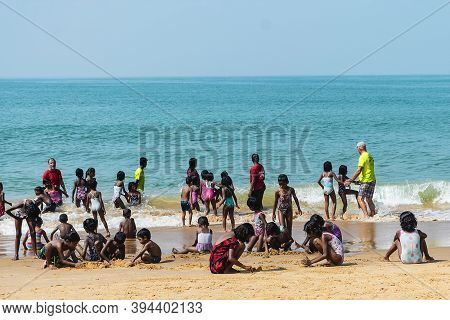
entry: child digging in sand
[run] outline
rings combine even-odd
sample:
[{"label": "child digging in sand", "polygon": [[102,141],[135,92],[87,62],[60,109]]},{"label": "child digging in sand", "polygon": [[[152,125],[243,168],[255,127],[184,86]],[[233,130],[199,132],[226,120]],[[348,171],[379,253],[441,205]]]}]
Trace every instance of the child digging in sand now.
[{"label": "child digging in sand", "polygon": [[303,265],[308,266],[319,262],[323,260],[327,260],[329,264],[336,265],[341,265],[344,260],[344,248],[342,242],[334,235],[328,232],[324,232],[323,227],[318,223],[313,223],[310,221],[308,221],[305,226],[305,230],[313,242],[314,246],[320,254],[319,256],[311,260],[306,256],[301,262]]},{"label": "child digging in sand", "polygon": [[133,218],[131,218],[131,210],[127,208],[123,210],[123,214],[124,220],[120,223],[119,228],[119,232],[121,232],[125,233],[127,239],[135,239],[137,230],[135,222]]},{"label": "child digging in sand", "polygon": [[[335,224],[331,222],[327,221],[324,220],[321,216],[317,214],[313,214],[310,218],[310,222],[314,224],[318,224],[323,227],[323,230],[330,233],[335,235],[342,243],[343,241],[342,234],[340,228]],[[312,239],[307,235],[302,245],[300,246],[308,253],[318,252],[314,244]],[[304,231],[306,232],[307,223],[304,226]]]},{"label": "child digging in sand", "polygon": [[192,246],[183,246],[183,250],[178,250],[174,247],[171,251],[175,254],[185,254],[190,252],[195,253],[199,253],[210,252],[212,249],[212,231],[209,227],[209,223],[207,217],[202,216],[198,218],[198,226],[194,243]]},{"label": "child digging in sand", "polygon": [[210,271],[214,274],[226,274],[239,272],[232,267],[235,265],[245,270],[252,272],[257,271],[251,266],[246,266],[239,261],[240,258],[245,249],[245,243],[248,243],[255,233],[252,225],[248,223],[244,223],[230,232],[226,232],[219,237],[215,243],[210,256]]},{"label": "child digging in sand", "polygon": [[182,224],[183,228],[185,225],[186,212],[190,213],[189,214],[188,221],[189,219],[189,226],[193,225],[192,224],[192,207],[190,201],[191,189],[192,181],[191,177],[186,177],[185,182],[187,183],[182,187],[181,192],[181,199],[180,203],[182,212],[182,218],[181,216]]},{"label": "child digging in sand", "polygon": [[266,235],[267,235],[266,239],[267,247],[278,251],[282,248],[285,252],[291,250],[291,246],[294,242],[297,248],[301,247],[292,237],[288,230],[286,229],[282,231],[280,229],[274,222],[269,222],[266,227]]},{"label": "child digging in sand", "polygon": [[401,230],[396,232],[392,245],[385,255],[384,259],[388,261],[390,256],[396,251],[398,251],[398,255],[402,263],[409,264],[421,263],[424,256],[426,261],[433,261],[434,259],[429,255],[427,245],[425,240],[427,235],[416,228],[417,226],[417,221],[413,213],[409,211],[405,211],[400,216],[400,220]]},{"label": "child digging in sand", "polygon": [[[53,240],[55,236],[56,235],[56,238],[63,239],[64,239],[67,234],[75,230],[72,225],[68,223],[68,218],[67,214],[62,214],[59,216],[59,220],[60,224],[51,232],[50,239]],[[56,234],[58,232],[59,230],[59,234]]]},{"label": "child digging in sand", "polygon": [[[103,248],[107,241],[102,234],[96,232],[98,225],[98,221],[91,218],[87,218],[83,223],[83,226],[87,234],[87,237],[84,244],[84,249],[82,253],[82,258],[91,261],[100,261],[101,259],[100,254]],[[88,255],[88,258],[85,257]]]},{"label": "child digging in sand", "polygon": [[131,265],[135,265],[137,261],[148,264],[153,263],[159,263],[161,260],[161,249],[156,243],[151,240],[151,234],[149,230],[143,227],[137,234],[138,240],[142,246],[142,248],[139,253],[136,254],[131,263]]},{"label": "child digging in sand", "polygon": [[106,244],[103,248],[100,253],[101,258],[108,264],[111,264],[112,259],[113,260],[123,260],[125,257],[125,246],[124,244],[126,239],[126,235],[122,232],[117,232],[114,237],[113,239],[108,240]]},{"label": "child digging in sand", "polygon": [[[38,257],[41,259],[46,260],[42,268],[52,268],[56,267],[59,268],[64,266],[73,267],[77,267],[78,265],[75,255],[73,254],[80,240],[78,233],[72,230],[63,240],[53,240],[46,244],[39,252]],[[69,254],[65,255],[63,253],[68,250]],[[72,261],[67,258],[70,256],[72,257]]]}]

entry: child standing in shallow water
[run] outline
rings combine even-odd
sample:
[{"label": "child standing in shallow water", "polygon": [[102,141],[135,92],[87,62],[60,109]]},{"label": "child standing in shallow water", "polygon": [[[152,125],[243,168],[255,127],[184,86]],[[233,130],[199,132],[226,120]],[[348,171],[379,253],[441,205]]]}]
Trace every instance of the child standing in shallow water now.
[{"label": "child standing in shallow water", "polygon": [[326,219],[330,219],[329,212],[329,197],[332,201],[332,220],[335,220],[336,202],[336,195],[333,186],[333,178],[339,183],[343,183],[343,181],[339,181],[336,175],[332,170],[332,166],[331,162],[327,161],[323,165],[323,171],[319,177],[320,178],[316,181],[323,190],[325,205],[325,209]]},{"label": "child standing in shallow water", "polygon": [[128,187],[129,192],[128,193],[128,201],[131,207],[132,206],[136,206],[141,204],[142,200],[141,194],[137,189],[137,184],[134,182],[129,182]]},{"label": "child standing in shallow water", "polygon": [[76,203],[75,204],[78,209],[82,203],[86,208],[86,194],[87,192],[86,181],[83,177],[83,170],[79,168],[77,168],[75,173],[77,178],[74,182],[74,184],[72,192],[72,203]]},{"label": "child standing in shallow water", "polygon": [[392,245],[384,257],[385,260],[389,261],[389,257],[396,251],[398,251],[398,255],[402,263],[408,264],[421,263],[423,258],[428,261],[433,261],[434,259],[429,255],[427,245],[425,240],[427,235],[416,228],[417,226],[417,221],[413,213],[409,211],[405,211],[400,216],[400,220],[401,230],[396,232]]},{"label": "child standing in shallow water", "polygon": [[185,222],[186,212],[190,213],[189,214],[188,221],[189,219],[189,226],[193,225],[192,224],[192,207],[190,202],[189,202],[191,195],[191,189],[192,181],[191,177],[186,177],[186,181],[185,179],[186,184],[182,187],[181,192],[181,199],[180,203],[182,212],[182,224],[183,228],[185,226]]},{"label": "child standing in shallow water", "polygon": [[222,204],[224,205],[223,210],[222,225],[225,232],[227,231],[226,227],[226,223],[227,215],[230,219],[232,229],[235,229],[234,207],[239,208],[236,196],[232,187],[232,179],[227,175],[222,178],[221,184],[222,186],[222,200],[217,204],[219,208]]},{"label": "child standing in shallow water", "polygon": [[3,191],[3,185],[0,181],[0,217],[4,215],[5,213],[5,203],[9,205],[9,206],[13,206],[11,205],[13,204],[5,200],[5,193]]},{"label": "child standing in shallow water", "polygon": [[212,231],[209,227],[209,223],[207,217],[202,216],[198,218],[198,226],[194,243],[192,246],[183,246],[184,250],[178,250],[175,248],[171,249],[174,254],[185,254],[191,252],[195,253],[210,252],[212,248]]},{"label": "child standing in shallow water", "polygon": [[288,177],[284,174],[280,174],[278,178],[279,188],[275,193],[275,197],[273,209],[272,220],[275,221],[276,219],[276,213],[277,207],[281,231],[287,228],[290,234],[292,234],[293,208],[292,207],[292,200],[293,198],[298,209],[297,214],[301,216],[302,211],[294,188],[288,186],[289,181]]},{"label": "child standing in shallow water", "polygon": [[102,222],[105,228],[106,232],[106,237],[110,237],[110,233],[109,230],[108,225],[105,218],[106,212],[103,201],[101,192],[97,191],[97,184],[96,180],[91,180],[88,184],[90,191],[87,196],[86,205],[87,203],[87,209],[86,207],[87,212],[92,212],[94,219],[98,221],[97,215],[99,215]]},{"label": "child standing in shallow water", "polygon": [[214,175],[210,172],[209,172],[205,170],[203,171],[202,172],[202,180],[200,184],[201,192],[202,199],[206,207],[206,215],[208,215],[210,211],[210,206],[212,206],[215,215],[217,216],[217,211],[215,198],[214,191],[215,184],[214,179]]},{"label": "child standing in shallow water", "polygon": [[[357,190],[353,190],[349,187],[350,188],[346,188],[343,182],[349,179],[347,176],[347,166],[343,165],[342,164],[339,168],[339,173],[337,177],[339,181],[338,184],[338,192],[340,197],[342,201],[343,207],[342,212],[340,216],[341,219],[343,219],[343,215],[346,213],[348,205],[347,199],[347,195],[354,195],[357,201],[358,192]],[[359,207],[359,205],[358,200],[357,202]]]},{"label": "child standing in shallow water", "polygon": [[117,179],[113,188],[113,196],[112,201],[114,204],[116,209],[117,208],[121,208],[122,210],[126,208],[124,202],[122,201],[121,196],[123,195],[127,198],[129,197],[128,193],[125,191],[124,182],[125,178],[125,174],[122,170],[117,173]]}]

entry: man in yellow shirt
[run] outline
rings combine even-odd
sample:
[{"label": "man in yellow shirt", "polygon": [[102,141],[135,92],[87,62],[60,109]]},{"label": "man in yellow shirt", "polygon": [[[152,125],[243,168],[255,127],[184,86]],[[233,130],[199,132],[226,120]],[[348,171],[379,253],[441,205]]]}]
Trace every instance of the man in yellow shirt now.
[{"label": "man in yellow shirt", "polygon": [[144,169],[146,168],[148,160],[144,157],[141,157],[140,160],[140,165],[135,172],[134,176],[137,187],[137,189],[141,191],[142,192],[144,192],[145,186],[145,180]]},{"label": "man in yellow shirt", "polygon": [[[364,217],[373,216],[376,214],[375,206],[372,200],[375,188],[376,183],[374,163],[374,160],[370,153],[366,149],[366,143],[362,141],[357,143],[357,150],[360,155],[358,163],[358,167],[354,174],[352,178],[345,181],[345,185],[347,186],[358,178],[360,183],[358,197],[358,202],[364,214]],[[370,210],[370,215],[367,209],[366,202]]]}]

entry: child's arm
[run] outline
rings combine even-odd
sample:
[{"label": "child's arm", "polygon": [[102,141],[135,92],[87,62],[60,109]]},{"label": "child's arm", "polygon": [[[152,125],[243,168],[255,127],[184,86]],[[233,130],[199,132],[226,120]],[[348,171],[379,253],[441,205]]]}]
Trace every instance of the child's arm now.
[{"label": "child's arm", "polygon": [[91,198],[90,193],[89,193],[86,198],[86,212],[90,213],[90,207],[89,209],[90,204],[90,200]]},{"label": "child's arm", "polygon": [[43,231],[41,233],[44,238],[47,244],[48,243],[50,242],[46,232],[44,232],[46,231],[42,229],[41,231]]},{"label": "child's arm", "polygon": [[101,258],[105,261],[109,263],[110,263],[110,261],[106,255],[106,252],[107,250],[111,245],[113,241],[113,239],[109,239],[103,248],[100,253]]},{"label": "child's arm", "polygon": [[143,254],[147,251],[147,247],[150,242],[148,243],[144,246],[143,247],[135,256],[132,261],[131,264],[135,264],[138,259],[142,257]]},{"label": "child's arm", "polygon": [[119,227],[119,232],[124,232],[123,229],[123,222],[124,221],[120,222]]},{"label": "child's arm", "polygon": [[317,181],[317,182],[322,189],[324,189],[324,187],[321,182],[321,181],[323,177],[323,172],[319,177]]},{"label": "child's arm", "polygon": [[53,240],[54,234],[59,230],[59,226],[58,226],[51,232],[50,236],[50,240]]},{"label": "child's arm", "polygon": [[102,196],[102,193],[100,192],[98,192],[99,198],[103,212],[103,214],[106,214],[106,210],[104,204]]},{"label": "child's arm", "polygon": [[[245,270],[252,271],[254,270],[254,268],[250,266],[247,266],[241,263],[235,256],[235,251],[234,249],[230,249],[229,252],[229,262],[234,264],[235,265],[240,267]],[[240,244],[239,246],[245,246],[244,244]]]},{"label": "child's arm", "polygon": [[141,193],[139,191],[138,193],[138,204],[140,205],[142,201]]},{"label": "child's arm", "polygon": [[225,199],[225,188],[222,188],[222,198],[218,204],[217,203],[217,208],[218,208],[224,203]]},{"label": "child's arm", "polygon": [[195,236],[195,240],[193,245],[191,246],[196,247],[198,240],[198,236],[199,232],[197,231]]},{"label": "child's arm", "polygon": [[308,265],[308,266],[326,259],[326,258],[328,254],[328,245],[326,244],[329,236],[324,234],[322,234],[321,242],[323,254],[311,260],[307,259],[307,257],[304,261],[304,264]]},{"label": "child's arm", "polygon": [[72,192],[71,196],[72,204],[74,201],[75,192],[77,185],[77,180],[75,180],[74,183]]},{"label": "child's arm", "polygon": [[12,210],[13,211],[15,210],[23,207],[23,202],[21,202],[17,204],[12,206],[4,212],[16,220],[19,220],[19,218],[12,214]]},{"label": "child's arm", "polygon": [[28,230],[25,234],[24,239],[22,244],[23,244],[24,251],[25,250],[27,250],[26,242],[27,242],[29,236],[29,232]]},{"label": "child's arm", "polygon": [[333,173],[333,177],[339,184],[343,184],[344,182],[342,179],[337,176],[336,175],[333,171],[332,175]]},{"label": "child's arm", "polygon": [[298,214],[302,215],[303,213],[301,209],[299,201],[296,195],[295,189],[293,188],[291,188],[291,192],[294,199],[294,203],[295,202],[298,209],[297,214]]},{"label": "child's arm", "polygon": [[235,194],[233,187],[231,190],[232,192],[232,196],[234,200],[236,207],[236,208],[240,209],[239,205],[238,204],[237,198]]},{"label": "child's arm", "polygon": [[272,221],[276,221],[276,212],[278,204],[279,195],[279,191],[276,191],[275,193],[275,197],[274,201],[272,217]]},{"label": "child's arm", "polygon": [[131,219],[131,225],[134,232],[136,232],[137,228],[135,222],[135,221],[132,217]]},{"label": "child's arm", "polygon": [[262,214],[261,217],[262,222],[263,220],[264,229],[264,233],[263,237],[264,247],[266,255],[270,254],[269,253],[268,247],[266,239],[267,235],[266,231],[267,229],[267,223],[266,219],[265,214]]},{"label": "child's arm", "polygon": [[[62,246],[57,246],[57,250],[60,260],[61,264],[66,265],[64,266],[75,267],[77,266],[77,263],[73,262],[67,260],[62,249]],[[71,252],[69,255],[70,255],[73,253]]]}]

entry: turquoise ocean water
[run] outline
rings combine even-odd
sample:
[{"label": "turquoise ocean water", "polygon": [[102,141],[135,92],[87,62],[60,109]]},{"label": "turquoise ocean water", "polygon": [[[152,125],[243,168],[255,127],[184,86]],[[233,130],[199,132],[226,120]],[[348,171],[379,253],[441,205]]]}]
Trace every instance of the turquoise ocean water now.
[{"label": "turquoise ocean water", "polygon": [[[251,153],[258,152],[267,172],[268,195],[272,195],[278,174],[286,172],[305,206],[321,210],[322,198],[319,187],[314,184],[325,160],[331,161],[336,172],[340,164],[347,164],[350,176],[357,164],[356,141],[365,140],[376,162],[377,187],[375,198],[381,214],[388,215],[394,211],[409,207],[435,219],[448,219],[450,200],[450,76],[356,76],[341,78],[325,86],[330,77],[179,78],[124,79],[122,83],[112,79],[60,79],[0,80],[1,141],[0,180],[4,185],[7,198],[15,200],[33,196],[33,186],[39,185],[49,157],[55,157],[70,190],[76,168],[96,167],[100,190],[109,200],[117,171],[124,170],[128,181],[138,164],[138,159],[142,154],[149,158],[146,183],[148,202],[142,212],[164,210],[153,222],[160,225],[173,225],[179,222],[174,213],[161,205],[157,209],[152,197],[176,201],[184,178],[188,159],[194,156],[199,159],[199,170],[212,170],[217,178],[222,170],[228,170],[241,194],[247,187]],[[74,210],[69,204],[63,210]],[[6,230],[5,223],[0,233]]]}]

